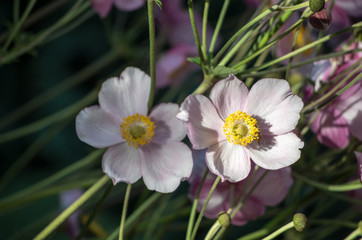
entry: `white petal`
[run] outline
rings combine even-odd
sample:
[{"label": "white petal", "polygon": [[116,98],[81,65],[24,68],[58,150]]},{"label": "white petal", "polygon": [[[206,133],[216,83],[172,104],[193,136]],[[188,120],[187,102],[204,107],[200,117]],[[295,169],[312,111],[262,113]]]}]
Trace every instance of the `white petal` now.
[{"label": "white petal", "polygon": [[297,124],[300,117],[300,112],[303,106],[302,99],[292,93],[287,81],[278,79],[262,79],[255,83],[248,95],[246,107],[246,113],[253,116],[257,121],[257,125],[261,133],[265,135],[278,135],[287,133],[292,131]]},{"label": "white petal", "polygon": [[180,108],[180,112],[177,114],[177,118],[184,122],[186,131],[189,138],[192,144],[194,149],[202,149],[210,146],[227,138],[225,136],[222,129],[225,122],[220,118],[214,106],[209,99],[202,95],[190,95],[185,99]]},{"label": "white petal", "polygon": [[142,163],[142,173],[144,182],[148,189],[164,193],[168,193],[174,191],[179,185],[181,181],[187,179],[190,175],[192,170],[193,164],[191,152],[187,145],[181,142],[167,142],[161,144],[155,143],[151,143],[143,146],[141,149],[144,155],[144,159]]},{"label": "white petal", "polygon": [[210,93],[210,98],[213,103],[218,111],[222,119],[226,119],[229,115],[237,111],[244,111],[245,106],[248,93],[248,90],[244,83],[234,76],[230,74],[230,77],[226,79],[220,81],[215,84]]},{"label": "white petal", "polygon": [[251,162],[249,157],[247,153],[242,146],[238,145],[234,145],[226,140],[214,145],[208,148],[206,154],[206,162],[211,172],[221,177],[222,181],[227,180],[231,182],[237,182],[242,180],[246,178],[250,171],[251,166]]},{"label": "white petal", "polygon": [[122,143],[111,147],[107,150],[103,156],[102,166],[104,173],[108,175],[112,179],[114,184],[120,182],[133,183],[140,179],[141,175],[142,152],[138,149],[137,151],[133,146],[130,146],[126,143]]},{"label": "white petal", "polygon": [[164,103],[158,105],[153,108],[149,116],[156,126],[154,132],[154,137],[152,141],[162,142],[173,141],[180,141],[186,136],[186,132],[184,128],[184,124],[180,120],[176,118],[177,112],[178,114],[179,109],[178,105],[173,103]]},{"label": "white petal", "polygon": [[249,155],[254,162],[261,167],[266,169],[273,170],[279,169],[290,165],[294,163],[299,159],[301,154],[300,150],[305,144],[293,133],[289,133],[284,135],[274,136],[264,136],[259,139],[259,142],[254,141],[250,144],[246,146]]},{"label": "white petal", "polygon": [[76,117],[76,131],[78,136],[80,140],[94,147],[98,148],[102,148],[111,146],[119,143],[124,141],[120,132],[120,124],[110,115],[104,111],[98,106],[92,106],[82,110]]},{"label": "white petal", "polygon": [[151,82],[150,77],[138,68],[128,67],[121,73],[120,78],[111,78],[104,82],[101,89],[99,93],[99,102],[101,106],[105,111],[119,119],[138,113],[142,115],[147,115],[147,106],[149,97],[150,87]]}]

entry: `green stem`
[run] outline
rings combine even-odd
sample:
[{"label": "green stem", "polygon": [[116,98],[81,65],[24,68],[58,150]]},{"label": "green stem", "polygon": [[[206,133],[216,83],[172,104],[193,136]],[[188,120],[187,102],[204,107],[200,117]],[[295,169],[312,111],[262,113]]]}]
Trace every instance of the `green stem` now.
[{"label": "green stem", "polygon": [[191,237],[192,229],[194,222],[195,217],[198,203],[199,197],[203,186],[206,178],[208,174],[208,169],[207,169],[204,174],[197,191],[197,193],[193,202],[192,208],[190,213],[188,225],[186,235],[186,240],[189,240]]},{"label": "green stem", "polygon": [[346,240],[352,240],[356,239],[356,238],[361,236],[361,232],[359,228],[356,229],[352,232],[345,238],[343,239]]},{"label": "green stem", "polygon": [[282,233],[294,227],[294,225],[293,221],[289,223],[280,228],[268,236],[262,239],[265,240],[269,240],[273,239]]},{"label": "green stem", "polygon": [[191,239],[191,240],[195,239],[197,231],[202,219],[204,213],[207,205],[210,199],[212,194],[216,188],[217,185],[221,179],[219,176],[215,179],[215,180],[213,185],[210,190],[203,206],[196,221],[195,225],[192,232]]},{"label": "green stem", "polygon": [[71,165],[51,176],[46,178],[39,182],[25,189],[15,193],[10,196],[0,200],[0,209],[9,208],[11,204],[15,202],[20,199],[23,199],[32,194],[52,184],[70,174],[95,162],[98,158],[105,150],[97,150],[82,159]]},{"label": "green stem", "polygon": [[124,201],[122,213],[120,226],[119,231],[119,240],[123,240],[123,235],[125,222],[127,210],[129,199],[131,188],[132,185],[128,183],[125,196]]},{"label": "green stem", "polygon": [[84,107],[88,105],[96,99],[98,91],[96,90],[91,91],[88,95],[74,104],[63,109],[53,114],[42,119],[11,131],[1,134],[0,135],[0,143],[2,143],[22,137],[40,130],[54,123],[60,122],[67,118],[71,117],[74,115]]},{"label": "green stem", "polygon": [[89,199],[101,188],[106,184],[109,180],[108,176],[105,175],[97,182],[91,187],[78,199],[65,210],[56,218],[33,239],[38,240],[44,239],[48,236],[63,222],[73,213],[79,208]]},{"label": "green stem", "polygon": [[202,35],[202,46],[203,56],[205,60],[208,59],[207,54],[207,28],[208,14],[210,2],[210,0],[205,0],[205,3],[203,15]]},{"label": "green stem", "polygon": [[82,228],[81,232],[79,234],[76,239],[79,240],[81,240],[88,229],[88,227],[98,213],[100,209],[103,205],[107,197],[108,197],[112,190],[114,185],[111,183],[109,183],[109,185],[102,197],[94,208],[90,216],[88,217],[86,222]]},{"label": "green stem", "polygon": [[352,181],[344,184],[336,185],[330,185],[317,182],[301,175],[295,172],[293,172],[292,175],[298,179],[312,186],[322,190],[334,192],[344,192],[361,189],[362,187],[362,185],[360,181],[358,180]]},{"label": "green stem", "polygon": [[10,44],[13,40],[16,35],[21,28],[23,24],[27,18],[34,6],[37,0],[31,0],[28,4],[26,8],[24,13],[21,18],[15,25],[9,37],[3,47],[2,50],[4,52],[6,51]]},{"label": "green stem", "polygon": [[226,13],[230,2],[230,0],[224,0],[224,1],[219,17],[213,34],[209,50],[209,53],[212,54],[214,50],[217,39],[222,25],[225,18]]},{"label": "green stem", "polygon": [[191,25],[193,32],[194,37],[196,46],[198,51],[198,54],[200,58],[203,71],[204,71],[205,61],[204,57],[203,56],[201,47],[200,42],[199,36],[198,34],[196,25],[195,20],[193,6],[193,2],[192,0],[188,0],[188,7],[190,19]]},{"label": "green stem", "polygon": [[156,73],[155,65],[156,63],[156,45],[155,30],[154,9],[154,0],[147,0],[147,7],[149,31],[149,35],[150,53],[149,51],[150,57],[150,67],[151,85],[150,94],[148,102],[148,109],[151,109],[152,105],[153,105],[155,89]]},{"label": "green stem", "polygon": [[[155,203],[158,199],[158,198],[162,196],[160,193],[155,193],[150,197],[140,206],[128,217],[125,223],[125,229],[127,229],[127,227],[131,225],[139,218],[140,218],[142,213]],[[112,240],[116,239],[116,238],[119,233],[119,227],[112,232],[106,240]]]}]

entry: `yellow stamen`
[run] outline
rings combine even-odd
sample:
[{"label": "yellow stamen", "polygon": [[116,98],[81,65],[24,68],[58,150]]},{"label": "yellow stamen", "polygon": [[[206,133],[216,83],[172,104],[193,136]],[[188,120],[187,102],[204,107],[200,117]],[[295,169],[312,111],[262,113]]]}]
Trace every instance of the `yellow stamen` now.
[{"label": "yellow stamen", "polygon": [[120,131],[122,135],[123,139],[125,139],[129,146],[130,145],[131,145],[137,149],[139,146],[143,146],[151,141],[154,135],[154,130],[155,126],[148,116],[144,116],[137,113],[138,114],[136,114],[132,116],[128,116],[127,118],[123,118],[123,122],[120,126]]},{"label": "yellow stamen", "polygon": [[256,125],[257,121],[249,115],[241,111],[236,112],[231,114],[226,118],[223,130],[226,137],[229,142],[234,144],[239,144],[245,146],[250,143],[254,140],[259,140],[259,130]]}]

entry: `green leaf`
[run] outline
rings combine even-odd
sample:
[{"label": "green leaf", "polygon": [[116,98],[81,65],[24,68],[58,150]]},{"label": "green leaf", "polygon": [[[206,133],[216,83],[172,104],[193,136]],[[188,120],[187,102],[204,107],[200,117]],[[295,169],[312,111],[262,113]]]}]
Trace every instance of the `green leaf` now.
[{"label": "green leaf", "polygon": [[223,66],[216,66],[218,67],[214,68],[213,73],[216,75],[223,77],[225,77],[231,74],[236,74],[238,71],[236,69],[230,68]]},{"label": "green leaf", "polygon": [[201,61],[199,57],[188,57],[187,60],[198,65],[201,65]]},{"label": "green leaf", "polygon": [[154,0],[154,1],[158,6],[162,11],[162,4],[161,0]]}]

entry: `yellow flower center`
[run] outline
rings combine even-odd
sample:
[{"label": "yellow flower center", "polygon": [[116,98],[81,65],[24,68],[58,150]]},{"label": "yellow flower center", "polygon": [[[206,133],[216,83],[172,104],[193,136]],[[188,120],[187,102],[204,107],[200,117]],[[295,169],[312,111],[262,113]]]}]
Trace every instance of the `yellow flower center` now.
[{"label": "yellow flower center", "polygon": [[259,140],[259,130],[256,125],[257,121],[249,115],[241,111],[236,112],[231,114],[226,118],[223,130],[226,137],[229,142],[234,144],[239,144],[245,146],[250,143],[254,140]]},{"label": "yellow flower center", "polygon": [[154,130],[155,126],[148,116],[144,116],[137,113],[138,114],[136,114],[132,116],[128,116],[127,118],[123,118],[123,122],[120,126],[120,131],[122,135],[123,139],[125,139],[129,146],[132,145],[136,149],[140,146],[150,143],[154,135]]}]

